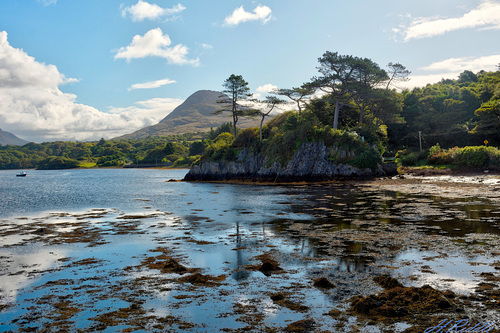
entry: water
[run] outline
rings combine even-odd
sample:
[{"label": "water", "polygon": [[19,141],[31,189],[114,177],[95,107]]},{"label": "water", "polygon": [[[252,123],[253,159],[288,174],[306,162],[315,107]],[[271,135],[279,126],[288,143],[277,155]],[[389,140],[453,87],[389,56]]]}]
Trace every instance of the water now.
[{"label": "water", "polygon": [[[27,178],[15,177],[16,171],[0,171],[0,330],[37,329],[114,332],[129,329],[139,331],[187,331],[200,332],[250,328],[257,331],[266,328],[281,330],[294,321],[313,317],[318,329],[348,332],[355,319],[349,317],[342,321],[323,314],[335,308],[342,309],[352,296],[369,294],[381,289],[372,282],[373,275],[391,274],[407,285],[427,284],[468,295],[481,283],[480,273],[495,273],[495,253],[498,249],[500,210],[497,204],[484,199],[449,199],[379,190],[355,184],[269,186],[178,182],[188,170],[124,169],[98,169],[94,170],[30,171]],[[166,258],[172,258],[189,269],[191,273],[162,272],[148,264],[165,262]],[[268,276],[259,271],[263,254],[277,261],[281,269]],[[325,276],[336,285],[332,291],[312,287],[312,280]],[[281,292],[291,304],[307,306],[303,311],[274,302],[269,296]],[[182,278],[196,273],[208,276],[208,282],[200,284],[183,282]],[[407,324],[400,323],[393,327],[396,332]],[[367,331],[379,332],[378,327],[369,327]]]}]

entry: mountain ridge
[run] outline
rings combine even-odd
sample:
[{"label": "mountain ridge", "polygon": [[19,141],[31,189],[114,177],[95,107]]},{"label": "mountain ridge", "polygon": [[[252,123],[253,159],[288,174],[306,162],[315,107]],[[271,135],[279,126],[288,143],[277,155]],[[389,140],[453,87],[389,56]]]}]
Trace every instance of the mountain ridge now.
[{"label": "mountain ridge", "polygon": [[[208,132],[211,128],[215,128],[226,122],[230,122],[232,119],[228,113],[216,115],[212,114],[221,108],[220,104],[216,102],[223,93],[210,90],[199,90],[188,97],[182,104],[177,107],[157,124],[140,129],[132,133],[118,137],[117,139],[137,139],[187,133]],[[238,123],[239,126],[245,128],[258,126],[259,122],[258,119],[248,119],[242,118]]]},{"label": "mountain ridge", "polygon": [[14,145],[21,146],[26,144],[29,143],[28,141],[21,139],[15,135],[9,132],[4,131],[0,128],[0,145]]}]

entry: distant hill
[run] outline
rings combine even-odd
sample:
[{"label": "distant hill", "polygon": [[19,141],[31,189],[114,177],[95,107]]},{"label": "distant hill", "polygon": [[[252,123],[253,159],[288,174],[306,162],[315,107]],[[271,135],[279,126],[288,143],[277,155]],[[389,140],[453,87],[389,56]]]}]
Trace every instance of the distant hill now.
[{"label": "distant hill", "polygon": [[13,134],[2,130],[0,128],[0,145],[18,145],[20,146],[28,143],[29,142],[19,138]]},{"label": "distant hill", "polygon": [[[164,136],[176,134],[203,132],[208,132],[211,128],[215,128],[224,123],[232,121],[229,113],[223,113],[219,115],[215,115],[212,113],[221,108],[220,104],[216,102],[221,94],[220,92],[205,90],[201,90],[194,93],[162,120],[158,124],[141,129],[133,133],[121,136],[117,139],[138,139],[142,138]],[[238,122],[238,127],[246,128],[260,125],[258,119],[252,119],[240,118]]]}]

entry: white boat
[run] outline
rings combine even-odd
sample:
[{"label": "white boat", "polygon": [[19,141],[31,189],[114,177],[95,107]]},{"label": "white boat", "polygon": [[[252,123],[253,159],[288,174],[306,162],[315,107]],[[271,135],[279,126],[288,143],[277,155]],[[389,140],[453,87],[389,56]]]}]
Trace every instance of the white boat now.
[{"label": "white boat", "polygon": [[17,174],[15,175],[18,177],[27,177],[28,176],[26,172],[23,171]]}]

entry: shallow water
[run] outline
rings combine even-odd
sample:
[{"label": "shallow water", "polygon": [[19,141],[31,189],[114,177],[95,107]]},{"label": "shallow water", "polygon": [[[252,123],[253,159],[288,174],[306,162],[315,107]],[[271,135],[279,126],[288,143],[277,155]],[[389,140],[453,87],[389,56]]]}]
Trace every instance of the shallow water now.
[{"label": "shallow water", "polygon": [[[351,296],[368,294],[381,289],[370,280],[374,275],[391,274],[407,285],[429,285],[463,294],[471,294],[481,281],[480,273],[495,273],[495,247],[498,243],[500,206],[487,200],[471,199],[458,200],[404,194],[392,191],[376,191],[361,185],[351,184],[270,186],[174,182],[168,180],[181,180],[187,170],[104,169],[100,170],[30,171],[28,178],[16,178],[13,171],[0,171],[0,260],[0,331],[47,328],[56,323],[57,329],[118,331],[129,328],[147,331],[217,331],[221,329],[270,328],[279,330],[298,319],[314,318],[318,329],[349,332],[356,319],[348,318],[340,329],[338,320],[324,314],[334,308],[343,309]],[[218,280],[200,285],[179,281],[188,274],[164,273],[148,267],[146,262],[159,262],[167,253],[181,264]],[[271,255],[283,269],[268,276],[256,269],[261,254]],[[332,291],[311,287],[317,277],[326,277],[336,286]],[[289,306],[274,302],[269,296],[283,292]],[[381,331],[378,327],[367,325],[365,331]],[[407,326],[401,323],[393,329],[397,331]]]}]

